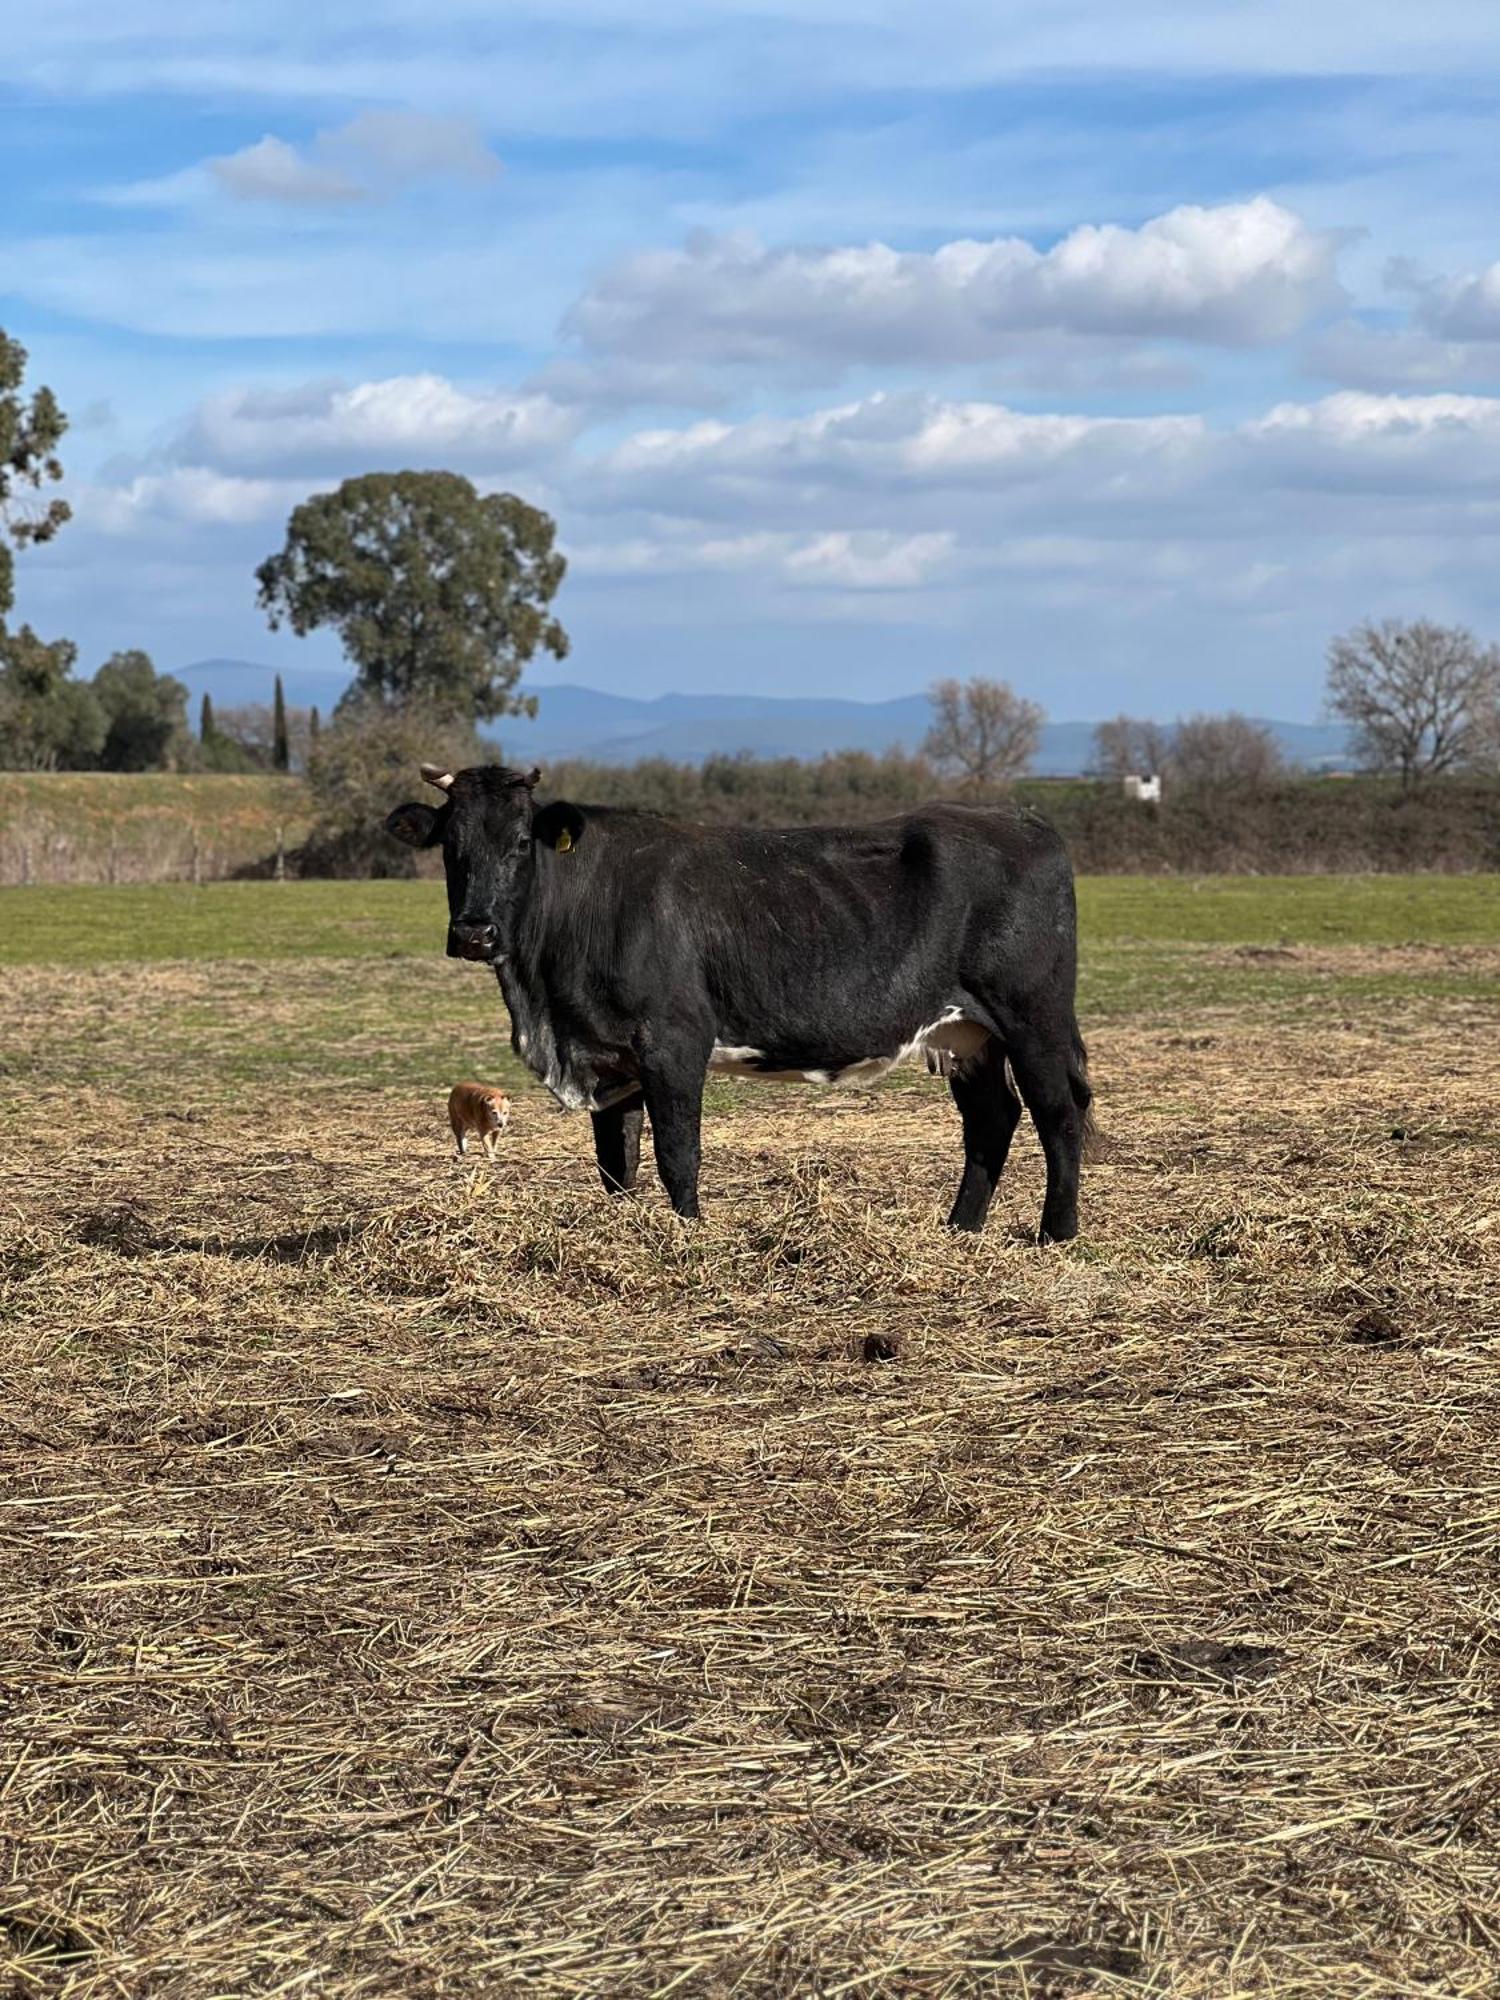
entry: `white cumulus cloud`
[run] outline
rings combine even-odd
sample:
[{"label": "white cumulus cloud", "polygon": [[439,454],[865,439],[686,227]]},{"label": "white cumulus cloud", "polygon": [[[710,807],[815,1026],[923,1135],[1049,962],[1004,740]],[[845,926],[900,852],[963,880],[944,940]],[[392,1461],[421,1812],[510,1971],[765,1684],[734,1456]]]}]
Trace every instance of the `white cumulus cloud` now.
[{"label": "white cumulus cloud", "polygon": [[1234,346],[1276,342],[1342,298],[1335,267],[1338,239],[1264,196],[1235,205],[1179,207],[1134,229],[1092,224],[1077,228],[1045,251],[1020,238],[953,241],[932,252],[898,250],[881,243],[820,249],[769,248],[750,235],[697,236],[680,249],[640,253],[606,272],[570,310],[565,328],[594,351],[742,363],[983,361],[1016,334],[1046,330],[1086,336],[1174,338]]},{"label": "white cumulus cloud", "polygon": [[1092,510],[1130,507],[1138,494],[1234,498],[1250,475],[1263,484],[1355,481],[1375,492],[1401,492],[1414,481],[1500,488],[1500,398],[1454,394],[1408,395],[1342,391],[1311,402],[1285,402],[1237,426],[1217,428],[1196,414],[1122,418],[1017,411],[1002,404],[918,395],[878,395],[793,418],[698,422],[673,429],[642,430],[597,457],[588,470],[589,490],[669,515],[697,509],[706,517],[773,504],[817,510],[835,494],[857,495],[861,506],[891,507],[901,495],[926,495],[959,508],[964,492],[1033,504],[1038,486]]},{"label": "white cumulus cloud", "polygon": [[282,483],[265,479],[245,479],[207,466],[178,466],[159,472],[141,473],[118,485],[95,484],[81,488],[74,501],[77,518],[85,525],[110,536],[150,533],[157,524],[166,523],[178,528],[238,528],[274,517],[288,506],[288,490]]},{"label": "white cumulus cloud", "polygon": [[599,455],[589,470],[589,493],[672,515],[694,513],[717,519],[755,509],[783,508],[812,519],[834,505],[864,515],[888,511],[902,492],[937,496],[959,492],[1022,494],[1041,483],[1122,497],[1142,484],[1159,487],[1174,481],[1208,442],[1208,429],[1197,416],[1122,418],[1019,412],[999,403],[949,401],[915,393],[878,395],[792,418],[754,418],[735,424],[710,419],[675,429],[644,429]]},{"label": "white cumulus cloud", "polygon": [[1247,427],[1251,434],[1263,437],[1289,433],[1312,436],[1337,446],[1471,434],[1477,429],[1492,429],[1500,412],[1500,401],[1486,397],[1452,394],[1416,396],[1341,391],[1313,403],[1284,402]]},{"label": "white cumulus cloud", "polygon": [[1387,496],[1421,490],[1443,496],[1462,490],[1500,491],[1500,398],[1448,393],[1409,395],[1344,390],[1311,403],[1283,403],[1240,429],[1241,442],[1285,483]]},{"label": "white cumulus cloud", "polygon": [[567,442],[578,428],[576,414],[542,394],[466,390],[437,374],[416,374],[354,384],[314,383],[278,390],[243,389],[206,400],[192,417],[178,446],[178,456],[242,470],[274,469],[332,473],[359,470],[381,459],[497,469],[535,460]]}]

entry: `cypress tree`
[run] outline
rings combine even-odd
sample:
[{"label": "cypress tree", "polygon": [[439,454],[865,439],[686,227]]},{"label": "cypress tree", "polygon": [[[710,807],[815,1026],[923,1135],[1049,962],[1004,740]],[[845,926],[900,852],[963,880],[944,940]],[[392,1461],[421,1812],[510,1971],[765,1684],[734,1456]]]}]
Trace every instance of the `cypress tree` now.
[{"label": "cypress tree", "polygon": [[200,712],[200,742],[207,744],[216,733],[211,695],[206,691],[202,697]]},{"label": "cypress tree", "polygon": [[310,708],[308,732],[310,748],[317,745],[320,733],[320,717],[318,707],[315,705]]},{"label": "cypress tree", "polygon": [[289,768],[290,757],[286,710],[281,676],[276,674],[274,689],[272,766],[274,770],[285,773]]}]

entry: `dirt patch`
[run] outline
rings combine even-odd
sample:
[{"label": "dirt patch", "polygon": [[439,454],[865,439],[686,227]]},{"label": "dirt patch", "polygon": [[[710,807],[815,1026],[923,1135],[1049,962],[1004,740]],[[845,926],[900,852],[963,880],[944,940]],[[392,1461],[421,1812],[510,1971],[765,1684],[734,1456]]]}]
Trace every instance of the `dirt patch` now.
[{"label": "dirt patch", "polygon": [[1426,976],[1444,974],[1500,980],[1500,950],[1491,945],[1430,944],[1321,946],[1303,943],[1294,947],[1247,944],[1211,954],[1222,963],[1294,967],[1300,974],[1331,979],[1376,976]]}]

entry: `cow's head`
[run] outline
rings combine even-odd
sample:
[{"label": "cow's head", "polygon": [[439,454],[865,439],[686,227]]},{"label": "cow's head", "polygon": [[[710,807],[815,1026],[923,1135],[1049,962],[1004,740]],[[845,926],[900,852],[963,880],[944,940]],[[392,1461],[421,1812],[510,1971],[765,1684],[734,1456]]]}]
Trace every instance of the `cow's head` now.
[{"label": "cow's head", "polygon": [[385,823],[390,834],[416,848],[442,847],[450,913],[447,955],[494,963],[504,956],[517,914],[524,903],[532,872],[534,791],[541,772],[520,773],[496,765],[452,771],[424,763],[421,776],[446,796],[439,807],[411,801],[392,811]]}]

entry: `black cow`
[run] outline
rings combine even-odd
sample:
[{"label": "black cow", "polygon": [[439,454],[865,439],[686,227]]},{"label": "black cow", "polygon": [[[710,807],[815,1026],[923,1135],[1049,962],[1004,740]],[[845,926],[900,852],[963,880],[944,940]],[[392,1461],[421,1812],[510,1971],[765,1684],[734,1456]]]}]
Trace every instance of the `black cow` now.
[{"label": "black cow", "polygon": [[441,805],[403,804],[385,822],[391,834],[414,847],[442,846],[450,912],[447,954],[493,964],[511,1017],[513,1049],[565,1107],[592,1112],[598,1165],[608,1190],[628,1190],[637,1175],[643,1115],[649,1112],[657,1167],[676,1212],[698,1214],[701,1101],[708,1072],[834,1082],[872,1077],[915,1051],[948,1078],[964,1127],[965,1171],[949,1223],[971,1231],[983,1226],[1025,1099],[1041,1139],[1048,1171],[1041,1240],[1066,1240],[1076,1235],[1079,1168],[1091,1096],[1075,1014],[1076,920],[1072,873],[1059,836],[1030,809],[935,804],[874,825],[765,831],[697,826],[634,810],[534,803],[538,778],[495,766],[451,772],[424,764],[422,776],[445,795]]}]

